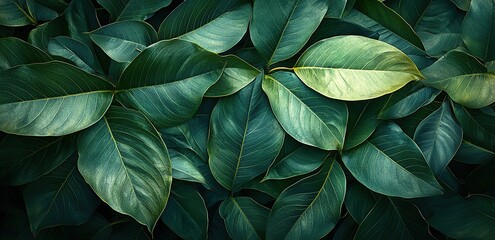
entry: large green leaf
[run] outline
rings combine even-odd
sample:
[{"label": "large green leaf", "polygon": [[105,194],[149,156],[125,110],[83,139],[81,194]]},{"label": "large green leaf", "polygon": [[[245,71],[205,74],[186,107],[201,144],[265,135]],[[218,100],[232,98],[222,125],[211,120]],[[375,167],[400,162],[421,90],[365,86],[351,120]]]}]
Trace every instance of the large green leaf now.
[{"label": "large green leaf", "polygon": [[250,27],[250,37],[257,51],[271,64],[279,62],[288,59],[298,52],[305,44],[317,28],[327,11],[329,5],[329,1],[323,0],[291,0],[287,1],[279,0],[258,0],[254,2],[253,17]]},{"label": "large green leaf", "polygon": [[484,114],[478,110],[474,110],[466,108],[458,104],[454,104],[453,109],[454,114],[457,120],[460,124],[464,132],[464,140],[465,140],[493,152],[495,151],[495,117]]},{"label": "large green leaf", "polygon": [[434,228],[451,238],[456,239],[490,239],[495,233],[495,228],[493,228],[495,221],[495,198],[484,195],[472,195],[465,199],[458,195],[450,194],[446,195],[422,200],[426,203],[424,214],[429,224]]},{"label": "large green leaf", "polygon": [[221,57],[206,51],[190,42],[179,40],[168,40],[155,43],[138,55],[124,71],[119,81],[116,99],[125,106],[131,107],[139,110],[145,114],[157,128],[177,126],[181,124],[192,117],[200,105],[204,94],[220,77],[226,63]]},{"label": "large green leaf", "polygon": [[208,227],[208,212],[204,201],[200,194],[192,187],[185,185],[179,185],[179,187],[172,189],[170,197],[167,206],[161,218],[164,223],[183,239],[189,240],[190,239],[206,239]]},{"label": "large green leaf", "polygon": [[[376,40],[360,36],[338,36],[332,38],[323,40],[318,42],[305,51],[299,59],[294,67],[294,71],[306,85],[325,96],[332,98],[344,100],[364,100],[378,97],[397,90],[412,80],[418,80],[423,78],[421,74],[412,61],[402,52],[389,44]],[[362,53],[367,51],[367,55]]]},{"label": "large green leaf", "polygon": [[273,162],[266,174],[263,180],[277,180],[289,178],[309,173],[315,170],[322,165],[325,160],[330,154],[329,152],[316,148],[305,145],[301,145],[292,151],[291,153],[284,157]]},{"label": "large green leaf", "polygon": [[365,218],[358,228],[354,239],[358,240],[363,239],[415,239],[419,240],[430,239],[436,239],[430,235],[427,223],[418,210],[414,205],[407,201],[399,199],[392,199],[387,197],[383,197],[378,200],[373,208]]},{"label": "large green leaf", "polygon": [[215,107],[212,113],[210,127],[210,134],[208,142],[209,164],[212,173],[216,180],[224,187],[234,192],[240,190],[241,185],[266,171],[277,155],[284,141],[284,132],[273,115],[268,102],[261,89],[261,78],[258,79],[234,95],[221,99]]},{"label": "large green leaf", "polygon": [[28,2],[34,3],[34,1],[18,0],[5,0],[0,3],[0,25],[16,27],[23,26],[36,23],[36,20],[34,16],[34,4],[28,4]]},{"label": "large green leaf", "polygon": [[105,116],[94,125],[81,133],[78,140],[78,150],[80,158],[78,164],[79,170],[84,178],[103,201],[118,212],[129,215],[142,224],[146,225],[149,231],[153,232],[155,224],[165,208],[169,194],[172,177],[172,169],[167,149],[159,134],[146,117],[140,112],[120,107],[111,107]]},{"label": "large green leaf", "polygon": [[425,159],[419,147],[415,144],[413,140],[403,133],[399,126],[391,122],[381,124],[369,139],[357,147],[343,153],[342,158],[343,162],[355,178],[364,185],[373,191],[390,196],[396,196],[406,198],[424,197],[442,194],[442,188],[436,180]]},{"label": "large green leaf", "polygon": [[46,62],[51,61],[51,57],[39,49],[17,38],[11,37],[0,39],[0,72],[19,65],[34,63]]},{"label": "large green leaf", "polygon": [[2,161],[0,161],[0,179],[10,185],[22,185],[33,181],[50,172],[65,161],[75,150],[75,144],[76,136],[72,135],[61,137],[53,137],[43,138],[8,135],[0,144],[0,156],[2,156]]},{"label": "large green leaf", "polygon": [[106,25],[89,33],[91,40],[101,48],[109,57],[118,62],[130,62],[141,52],[148,46],[157,41],[157,34],[153,27],[145,22],[141,21],[133,21],[129,20],[129,21],[118,22]]},{"label": "large green leaf", "polygon": [[48,44],[48,49],[49,53],[55,56],[59,56],[69,60],[76,64],[80,68],[90,73],[104,73],[99,63],[97,58],[93,55],[91,49],[84,43],[80,41],[64,36],[60,36],[50,40]]},{"label": "large green leaf", "polygon": [[344,103],[326,98],[312,91],[301,82],[294,73],[287,72],[276,72],[263,78],[263,89],[270,101],[271,107],[277,119],[287,133],[299,142],[326,150],[332,150],[341,149],[343,145],[347,120],[347,109]]},{"label": "large green leaf", "polygon": [[169,39],[176,38],[190,41],[210,51],[218,53],[227,51],[239,42],[246,32],[253,11],[249,0],[192,0],[184,2],[173,11],[162,23],[159,30],[160,39]]},{"label": "large green leaf", "polygon": [[446,91],[453,100],[458,103],[467,107],[474,108],[480,108],[485,107],[495,102],[495,74],[487,73],[486,67],[479,63],[477,59],[461,51],[453,50],[445,55],[429,67],[422,71],[428,79],[424,83],[433,87]]},{"label": "large green leaf", "polygon": [[491,0],[471,0],[470,6],[462,25],[462,37],[470,53],[486,61],[495,60],[495,1]]},{"label": "large green leaf", "polygon": [[303,179],[290,186],[282,192],[273,205],[270,215],[267,222],[267,239],[320,239],[331,231],[339,220],[341,208],[344,200],[346,185],[346,181],[344,173],[339,164],[333,159],[328,159],[319,172]]},{"label": "large green leaf", "polygon": [[77,169],[76,160],[76,156],[65,162],[54,170],[36,181],[27,185],[24,191],[24,197],[32,231],[35,235],[41,229],[58,225],[78,225],[86,222],[92,215],[94,210],[98,207],[99,203],[98,199],[79,173]]},{"label": "large green leaf", "polygon": [[229,234],[232,239],[265,239],[265,231],[267,219],[270,212],[267,208],[259,204],[249,197],[242,197],[232,198],[230,197],[221,204],[219,209],[220,215],[225,221],[226,228]]},{"label": "large green leaf", "polygon": [[414,140],[421,149],[428,164],[436,176],[440,176],[461,145],[463,132],[461,126],[456,122],[450,109],[449,101],[444,101],[441,107],[421,121],[416,130],[414,136]]},{"label": "large green leaf", "polygon": [[107,110],[113,98],[113,86],[108,82],[94,75],[90,74],[70,65],[60,62],[49,62],[47,63],[24,65],[0,73],[0,131],[21,135],[44,136],[56,136],[69,134],[87,128],[99,120]]},{"label": "large green leaf", "polygon": [[133,20],[144,20],[152,14],[160,9],[166,7],[173,1],[169,0],[107,0],[96,0],[102,6],[110,13],[112,20],[116,21]]},{"label": "large green leaf", "polygon": [[[412,44],[419,49],[424,50],[424,46],[420,39],[406,20],[405,20],[398,14],[390,8],[385,5],[382,1],[374,0],[357,0],[355,6],[356,9],[367,15],[372,19],[399,36],[403,39]],[[415,1],[415,6],[419,6],[418,1]],[[412,15],[411,17],[407,17],[407,19],[414,18]],[[408,9],[409,11],[414,12],[412,9]]]}]

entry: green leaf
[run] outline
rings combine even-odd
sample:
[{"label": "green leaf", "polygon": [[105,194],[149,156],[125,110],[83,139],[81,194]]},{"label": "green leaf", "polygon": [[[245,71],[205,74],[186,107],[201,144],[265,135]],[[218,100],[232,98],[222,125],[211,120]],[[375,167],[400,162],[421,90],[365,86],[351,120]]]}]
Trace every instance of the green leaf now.
[{"label": "green leaf", "polygon": [[422,151],[428,164],[436,177],[440,176],[461,145],[463,132],[461,126],[456,122],[450,109],[449,101],[445,101],[440,108],[425,118],[418,126],[414,135],[414,140],[418,145]]},{"label": "green leaf", "polygon": [[343,218],[343,219],[340,224],[340,225],[337,226],[334,234],[332,240],[353,240],[358,227],[358,225],[349,214]]},{"label": "green leaf", "polygon": [[0,156],[2,156],[2,161],[0,161],[0,179],[10,185],[22,185],[33,181],[52,171],[66,160],[75,150],[75,144],[76,136],[72,135],[61,137],[53,137],[43,138],[8,135],[0,144]]},{"label": "green leaf", "polygon": [[484,114],[478,110],[468,109],[458,104],[453,104],[453,110],[454,114],[457,120],[460,124],[464,132],[463,138],[467,141],[481,147],[493,152],[495,151],[495,117]]},{"label": "green leaf", "polygon": [[472,164],[483,164],[489,161],[494,158],[495,158],[495,152],[489,150],[474,144],[465,140],[463,140],[459,148],[454,157],[454,160],[465,163]]},{"label": "green leaf", "polygon": [[142,21],[129,20],[127,21],[118,22],[106,25],[89,33],[89,36],[93,42],[101,48],[109,57],[118,62],[130,62],[141,52],[148,46],[157,41],[157,34],[153,27],[147,23]]},{"label": "green leaf", "polygon": [[363,101],[346,102],[347,107],[349,111],[349,117],[347,125],[346,136],[346,140],[344,144],[344,150],[347,150],[357,146],[362,143],[373,133],[376,127],[383,121],[377,117],[384,104],[386,99],[384,98],[379,98],[375,100]]},{"label": "green leaf", "polygon": [[[383,26],[399,36],[404,40],[412,44],[419,49],[424,50],[424,46],[420,39],[409,24],[398,14],[390,8],[385,5],[382,1],[374,0],[357,0],[355,6],[356,9],[365,14]],[[409,11],[413,11],[410,8]]]},{"label": "green leaf", "polygon": [[339,164],[333,159],[328,159],[319,172],[313,175],[300,180],[283,191],[274,203],[269,217],[267,223],[267,235],[266,239],[319,239],[328,234],[334,228],[340,217],[341,208],[344,200],[346,185],[346,181],[344,173]]},{"label": "green leaf", "polygon": [[186,149],[191,151],[195,153],[202,161],[207,162],[208,158],[208,154],[206,148],[209,131],[209,125],[210,117],[208,116],[198,114],[183,124],[175,127],[167,128],[163,128],[159,130],[161,134],[164,141],[169,148],[178,150]]},{"label": "green leaf", "polygon": [[[318,42],[305,51],[299,59],[294,67],[294,71],[306,85],[323,95],[331,98],[343,100],[364,100],[378,97],[393,92],[402,87],[412,80],[419,80],[423,78],[421,74],[412,61],[403,53],[394,47],[385,43],[380,41],[359,36],[338,36],[332,38],[323,40]],[[364,55],[363,52],[369,52]]]},{"label": "green leaf", "polygon": [[35,235],[41,229],[58,225],[78,225],[86,222],[92,216],[93,212],[99,205],[99,201],[91,189],[85,182],[77,170],[76,161],[75,157],[68,160],[51,172],[34,182],[26,186],[23,193],[32,231]]},{"label": "green leaf", "polygon": [[427,223],[418,210],[414,205],[407,201],[399,199],[393,199],[386,197],[382,197],[377,202],[373,208],[360,225],[355,235],[354,239],[358,240],[363,239],[416,239],[420,240],[427,239],[436,239],[430,235]]},{"label": "green leaf", "polygon": [[48,50],[51,55],[58,56],[67,59],[76,64],[78,67],[87,72],[92,73],[98,72],[99,73],[104,73],[97,59],[92,53],[91,49],[84,43],[66,36],[59,36],[49,41],[48,46]]},{"label": "green leaf", "polygon": [[321,166],[325,160],[330,154],[329,152],[316,148],[305,145],[302,145],[292,150],[292,152],[283,158],[275,160],[267,171],[266,175],[263,180],[277,180],[290,178],[306,174],[311,172],[315,170]]},{"label": "green leaf", "polygon": [[209,164],[212,173],[216,180],[224,187],[233,192],[238,191],[243,184],[266,171],[277,155],[283,143],[285,133],[276,120],[272,113],[267,99],[263,94],[261,88],[261,78],[258,79],[234,95],[221,99],[215,107],[212,113],[210,125],[210,134],[208,142]]},{"label": "green leaf", "polygon": [[87,128],[99,120],[107,110],[112,100],[113,94],[112,85],[106,81],[70,65],[60,62],[50,62],[20,66],[0,73],[0,131],[21,135],[42,136],[55,136],[66,135]]},{"label": "green leaf", "polygon": [[280,180],[269,180],[263,181],[263,176],[258,176],[244,185],[243,186],[242,188],[245,189],[257,190],[258,191],[266,194],[274,198],[274,199],[278,197],[286,188],[296,182],[298,179],[296,178]]},{"label": "green leaf", "polygon": [[366,217],[373,209],[377,201],[375,197],[371,191],[362,185],[358,183],[353,183],[355,184],[350,184],[348,188],[346,189],[345,204],[347,210],[352,217],[357,223],[361,224]]},{"label": "green leaf", "polygon": [[429,67],[422,71],[428,79],[424,83],[430,86],[446,91],[453,100],[458,103],[467,107],[474,108],[480,108],[485,107],[495,102],[495,74],[490,73],[486,73],[486,68],[473,57],[461,51],[453,50],[445,55]]},{"label": "green leaf", "polygon": [[258,0],[254,2],[253,13],[253,18],[250,27],[250,37],[257,51],[267,60],[269,65],[288,59],[296,54],[305,44],[319,25],[326,13],[329,5],[329,1],[323,0],[308,0],[304,1],[296,0],[285,1],[281,0]]},{"label": "green leaf", "polygon": [[380,112],[379,118],[384,119],[393,119],[402,118],[407,116],[415,112],[420,108],[433,102],[435,98],[439,95],[441,91],[424,85],[420,83],[416,82],[411,82],[402,88],[386,97],[386,102]]},{"label": "green leaf", "polygon": [[52,60],[51,57],[39,49],[25,42],[20,39],[11,37],[0,39],[0,72],[21,65],[33,63],[47,62]]},{"label": "green leaf", "polygon": [[248,197],[239,197],[235,198],[229,197],[221,204],[219,209],[220,215],[225,221],[225,225],[230,237],[233,239],[264,239],[267,219],[270,212],[267,208],[259,204],[250,198]]},{"label": "green leaf", "polygon": [[165,208],[169,194],[172,177],[172,169],[167,149],[157,131],[145,116],[139,112],[121,107],[111,107],[105,116],[94,125],[81,133],[78,140],[78,150],[80,158],[78,164],[79,171],[100,198],[116,211],[131,216],[142,224],[146,225],[149,231],[153,232],[155,224]]},{"label": "green leaf", "polygon": [[260,75],[260,71],[243,60],[233,55],[229,55],[222,58],[226,61],[226,64],[224,70],[221,76],[217,82],[212,86],[208,90],[205,94],[206,97],[221,97],[230,95],[235,93],[243,88],[254,80],[259,73]]},{"label": "green leaf", "polygon": [[432,196],[442,194],[442,188],[436,180],[425,159],[419,147],[415,144],[413,140],[403,133],[399,126],[391,122],[381,124],[369,139],[357,147],[343,153],[342,160],[354,177],[365,186],[374,191],[389,196],[396,196],[404,198],[410,198]]},{"label": "green leaf", "polygon": [[65,15],[62,15],[49,22],[41,24],[30,32],[28,39],[31,44],[48,52],[48,44],[50,39],[58,36],[65,35],[69,35],[69,31],[67,21],[65,18]]},{"label": "green leaf", "polygon": [[123,0],[119,1],[115,0],[96,0],[102,6],[110,13],[112,20],[116,21],[133,20],[144,20],[150,15],[162,8],[167,6],[173,1],[169,0]]},{"label": "green leaf", "polygon": [[419,109],[415,112],[407,117],[394,120],[409,137],[413,138],[416,129],[420,122],[429,115],[435,111],[441,106],[441,102],[437,102],[435,101]]},{"label": "green leaf", "polygon": [[187,149],[176,150],[174,149],[169,149],[169,153],[172,166],[172,175],[174,179],[178,179],[186,181],[195,182],[200,183],[208,189],[213,189],[216,185],[215,179],[210,171],[209,166],[197,155],[193,152]]},{"label": "green leaf", "polygon": [[146,49],[134,59],[130,65],[125,69],[119,81],[116,99],[125,106],[139,110],[145,114],[156,127],[160,128],[176,126],[191,118],[199,107],[204,94],[220,77],[226,64],[222,58],[212,53],[208,52],[189,42],[180,40],[168,40],[156,43]]},{"label": "green leaf", "polygon": [[0,3],[0,25],[6,26],[17,27],[23,26],[36,23],[36,20],[27,5],[27,0],[7,0]]},{"label": "green leaf", "polygon": [[458,8],[464,11],[468,11],[468,10],[470,6],[471,0],[451,0]]},{"label": "green leaf", "polygon": [[229,50],[239,42],[247,31],[248,26],[252,13],[252,8],[249,0],[192,0],[184,2],[180,5],[164,20],[160,26],[159,33],[160,39],[169,39],[176,38],[192,42],[211,52],[220,53]]},{"label": "green leaf", "polygon": [[458,195],[449,194],[447,195],[423,200],[427,203],[429,214],[425,215],[428,222],[432,227],[451,238],[458,239],[488,239],[495,234],[495,229],[492,227],[495,223],[495,198],[483,195],[472,195],[465,199]]},{"label": "green leaf", "polygon": [[347,109],[344,103],[326,98],[314,92],[302,83],[295,74],[288,72],[276,72],[270,75],[266,75],[263,81],[263,89],[268,97],[272,109],[279,122],[287,133],[299,142],[326,150],[332,150],[341,149],[343,145],[347,120]]},{"label": "green leaf", "polygon": [[208,212],[204,201],[200,194],[192,187],[186,185],[180,186],[172,190],[166,209],[161,217],[162,221],[178,235],[182,238],[187,240],[192,239],[206,239],[208,226]]},{"label": "green leaf", "polygon": [[329,0],[329,5],[328,10],[325,15],[325,18],[339,18],[343,16],[345,8],[346,8],[347,0],[331,0],[330,2]]},{"label": "green leaf", "polygon": [[495,2],[492,0],[471,0],[470,6],[462,25],[462,36],[469,52],[475,56],[487,61],[495,60]]}]

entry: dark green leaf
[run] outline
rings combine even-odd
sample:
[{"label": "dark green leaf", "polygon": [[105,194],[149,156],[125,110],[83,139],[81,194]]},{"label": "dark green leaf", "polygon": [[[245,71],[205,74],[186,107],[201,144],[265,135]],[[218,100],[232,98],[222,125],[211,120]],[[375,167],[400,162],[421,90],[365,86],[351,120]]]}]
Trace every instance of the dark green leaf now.
[{"label": "dark green leaf", "polygon": [[0,131],[21,135],[42,136],[57,136],[69,134],[87,128],[99,120],[107,110],[113,98],[113,86],[108,82],[94,75],[90,74],[70,65],[60,62],[48,62],[48,63],[24,65],[0,73]]},{"label": "dark green leaf", "polygon": [[17,38],[11,37],[0,39],[0,72],[21,65],[33,63],[47,62],[52,60],[49,56],[45,53],[39,49]]},{"label": "dark green leaf", "polygon": [[[327,11],[329,5],[329,1],[323,0],[304,0],[306,1],[294,0],[287,1],[279,0],[258,0],[254,2],[253,17],[250,27],[250,35],[255,47],[262,56],[267,60],[269,65],[288,59],[298,52],[305,44],[316,29]],[[296,38],[291,36],[297,35]]]},{"label": "dark green leaf", "polygon": [[267,208],[259,204],[250,198],[246,197],[242,197],[232,198],[230,197],[221,204],[219,209],[220,215],[225,221],[226,228],[229,234],[232,239],[265,239],[265,231],[267,219],[270,212]]},{"label": "dark green leaf", "polygon": [[326,150],[332,150],[341,149],[343,145],[347,120],[347,109],[345,104],[334,100],[328,99],[312,91],[301,82],[294,73],[287,72],[275,72],[274,74],[268,75],[263,79],[263,89],[268,97],[272,109],[279,122],[287,133],[299,142]]},{"label": "dark green leaf", "polygon": [[249,0],[191,0],[184,2],[173,11],[162,23],[159,30],[160,39],[169,39],[176,38],[192,42],[207,50],[217,53],[225,52],[230,49],[239,42],[246,32],[252,13],[252,8]]},{"label": "dark green leaf", "polygon": [[414,140],[421,149],[429,166],[437,177],[441,175],[447,165],[454,156],[461,144],[462,140],[462,134],[463,132],[461,126],[456,122],[450,109],[449,101],[445,101],[440,108],[425,118],[418,126],[414,135]]},{"label": "dark green leaf", "polygon": [[495,2],[492,0],[471,0],[470,6],[462,25],[462,37],[470,53],[486,61],[495,60]]},{"label": "dark green leaf", "polygon": [[98,72],[99,73],[104,73],[98,61],[92,53],[89,47],[84,43],[69,37],[59,36],[49,41],[48,45],[48,49],[49,53],[55,56],[59,56],[69,60],[76,64],[80,68],[85,71],[92,73]]},{"label": "dark green leaf", "polygon": [[270,110],[269,104],[261,89],[261,79],[259,78],[239,92],[226,98],[221,99],[215,107],[212,113],[210,127],[210,134],[208,143],[209,163],[211,171],[216,180],[224,187],[234,192],[240,190],[241,185],[266,171],[277,155],[284,141],[284,132]]},{"label": "dark green leaf", "polygon": [[221,76],[217,82],[212,86],[208,90],[205,94],[206,97],[221,97],[233,94],[246,86],[254,80],[256,76],[260,74],[260,71],[252,66],[246,62],[235,56],[230,55],[223,58],[226,62],[224,70]]},{"label": "dark green leaf", "polygon": [[472,164],[482,164],[487,162],[495,158],[495,152],[476,145],[472,143],[465,140],[463,140],[459,148],[454,157],[454,160],[465,163]]},{"label": "dark green leaf", "polygon": [[356,146],[362,143],[373,133],[376,127],[383,121],[377,117],[384,104],[386,99],[384,98],[378,98],[380,99],[365,101],[367,102],[358,101],[350,102],[346,102],[349,113],[349,117],[346,132],[346,140],[344,145],[344,149],[347,150]]},{"label": "dark green leaf", "polygon": [[210,86],[217,82],[223,71],[225,64],[224,60],[215,54],[208,52],[189,42],[180,40],[169,40],[156,43],[146,49],[134,59],[130,65],[126,68],[119,81],[116,99],[124,105],[140,110],[150,119],[153,124],[159,128],[177,126],[190,119],[199,107],[204,94]]},{"label": "dark green leaf", "polygon": [[167,206],[161,218],[163,222],[182,238],[187,240],[192,239],[206,239],[208,226],[208,213],[203,199],[199,193],[193,188],[186,185],[187,186],[180,186],[172,190]]},{"label": "dark green leaf", "polygon": [[28,185],[24,190],[24,197],[32,231],[35,235],[41,229],[58,225],[78,225],[88,221],[94,211],[99,204],[97,197],[91,190],[77,170],[76,157],[68,160],[51,172],[38,180]]},{"label": "dark green leaf", "polygon": [[102,119],[81,134],[78,141],[78,150],[80,157],[78,168],[84,178],[103,201],[118,212],[131,216],[139,222],[147,226],[148,230],[152,232],[155,225],[166,205],[172,179],[172,169],[167,149],[159,134],[150,122],[140,112],[119,107],[111,107]]},{"label": "dark green leaf", "polygon": [[[0,3],[0,25],[7,26],[16,27],[23,26],[36,23],[36,20],[33,15],[34,8],[30,10],[27,4],[28,1],[24,0],[7,0]],[[35,6],[30,6],[33,7]]]},{"label": "dark green leaf", "polygon": [[464,132],[464,140],[474,144],[474,145],[479,146],[492,152],[495,152],[495,117],[484,114],[478,110],[474,110],[468,109],[458,104],[454,104],[453,111]]},{"label": "dark green leaf", "polygon": [[211,189],[216,188],[216,183],[211,172],[207,163],[200,158],[200,157],[190,150],[186,149],[177,150],[169,149],[169,153],[173,171],[172,172],[173,178],[192,182],[197,182],[203,184],[206,188]]},{"label": "dark green leaf", "polygon": [[[404,53],[392,46],[380,41],[360,36],[338,36],[332,38],[323,40],[318,42],[305,51],[299,59],[294,67],[294,71],[306,85],[325,96],[332,98],[344,100],[362,100],[374,98],[390,93],[402,87],[409,82],[413,80],[419,80],[423,78],[421,74],[412,61]],[[364,55],[363,52],[370,52]]]},{"label": "dark green leaf", "polygon": [[145,20],[148,16],[152,14],[158,10],[167,6],[171,3],[171,0],[123,0],[119,1],[113,0],[96,0],[102,6],[110,13],[111,17],[114,21],[135,20]]},{"label": "dark green leaf", "polygon": [[270,215],[267,222],[267,239],[320,239],[331,231],[339,220],[341,208],[344,200],[346,181],[344,173],[339,164],[333,159],[328,159],[319,172],[311,176],[305,178],[292,185],[282,192],[273,205]]},{"label": "dark green leaf", "polygon": [[343,162],[355,178],[364,185],[373,191],[390,196],[396,196],[406,198],[424,197],[442,194],[442,188],[436,180],[425,159],[419,147],[415,144],[413,140],[403,133],[399,126],[390,122],[381,124],[369,139],[357,147],[343,153],[342,158]]},{"label": "dark green leaf", "polygon": [[325,18],[341,18],[344,13],[345,8],[347,3],[347,0],[330,0],[329,3],[329,7],[327,13],[325,14]]},{"label": "dark green leaf", "polygon": [[362,185],[358,183],[353,183],[355,184],[350,184],[348,188],[346,189],[345,204],[347,210],[352,217],[357,223],[361,224],[366,217],[373,209],[377,201],[375,197],[371,191]]}]

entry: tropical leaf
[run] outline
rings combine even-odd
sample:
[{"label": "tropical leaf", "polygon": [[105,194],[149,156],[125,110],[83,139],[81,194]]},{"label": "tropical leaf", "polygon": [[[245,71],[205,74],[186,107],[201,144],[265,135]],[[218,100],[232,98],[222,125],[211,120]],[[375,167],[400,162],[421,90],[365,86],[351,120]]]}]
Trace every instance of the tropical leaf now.
[{"label": "tropical leaf", "polygon": [[151,233],[166,205],[169,194],[172,177],[172,169],[166,146],[156,130],[142,113],[120,107],[112,107],[102,119],[81,134],[78,140],[78,150],[80,158],[78,162],[78,168],[84,178],[103,201],[118,212],[129,215],[146,226]]},{"label": "tropical leaf", "polygon": [[0,4],[0,25],[5,26],[18,27],[36,23],[36,20],[31,11],[35,10],[34,9],[34,1],[18,0],[11,0],[7,1],[2,1]]},{"label": "tropical leaf", "polygon": [[217,82],[223,71],[226,62],[217,55],[204,50],[190,42],[179,40],[172,40],[168,41],[161,41],[151,46],[138,55],[124,71],[119,81],[116,99],[125,106],[137,109],[144,113],[157,128],[177,126],[191,118],[199,107],[203,96],[207,89]]},{"label": "tropical leaf", "polygon": [[361,224],[367,216],[373,209],[377,202],[375,195],[368,189],[362,185],[358,183],[353,183],[355,184],[350,184],[348,188],[346,189],[345,204],[347,210],[352,217],[357,223]]},{"label": "tropical leaf", "polygon": [[48,52],[52,55],[61,57],[69,60],[81,69],[90,73],[104,73],[97,59],[92,53],[91,49],[84,43],[66,36],[59,36],[49,41],[48,46]]},{"label": "tropical leaf", "polygon": [[266,239],[301,239],[301,237],[309,239],[319,239],[327,234],[333,229],[340,217],[340,213],[344,198],[346,185],[346,181],[344,173],[339,164],[333,159],[328,159],[319,172],[303,179],[290,186],[282,192],[273,205],[267,223],[267,231]]},{"label": "tropical leaf", "polygon": [[247,197],[238,197],[236,198],[228,198],[221,204],[219,209],[220,215],[225,221],[227,231],[232,239],[264,239],[265,235],[265,229],[268,216],[270,212],[269,209],[259,204],[252,199]]},{"label": "tropical leaf", "polygon": [[[406,135],[402,131],[398,125],[390,122],[386,122],[379,126],[370,138],[360,145],[343,153],[342,160],[347,168],[357,180],[370,189],[376,192],[389,196],[396,196],[404,198],[410,198],[431,196],[438,195],[443,193],[442,188],[436,180],[425,159],[419,147]],[[379,178],[375,177],[378,175],[382,176]]]},{"label": "tropical leaf", "polygon": [[274,114],[281,125],[287,133],[299,142],[326,150],[332,150],[341,149],[344,141],[346,122],[347,124],[347,109],[344,103],[329,99],[317,94],[308,88],[299,80],[295,74],[288,72],[275,72],[274,74],[266,75],[263,81],[263,90],[267,95]]},{"label": "tropical leaf", "polygon": [[125,0],[121,1],[111,0],[96,0],[102,6],[109,12],[111,16],[114,21],[135,20],[144,20],[150,15],[162,8],[168,6],[171,2],[171,0],[146,0],[142,1],[138,0]]},{"label": "tropical leaf", "polygon": [[[318,0],[301,1],[297,0],[284,1],[280,0],[259,0],[254,2],[253,13],[253,17],[250,27],[250,36],[256,49],[267,61],[269,65],[288,59],[298,52],[303,47],[324,17],[327,11],[330,1]],[[298,38],[292,38],[292,36],[298,34]]]},{"label": "tropical leaf", "polygon": [[55,61],[46,63],[25,65],[10,69],[0,73],[0,131],[21,135],[42,136],[57,136],[69,134],[87,128],[99,120],[107,110],[113,98],[113,85],[104,80],[65,63]]},{"label": "tropical leaf", "polygon": [[494,12],[495,8],[495,2],[492,0],[471,0],[470,6],[462,25],[462,37],[468,49],[473,55],[486,61],[495,60],[495,16]]},{"label": "tropical leaf", "polygon": [[378,116],[380,111],[385,103],[386,98],[379,98],[375,100],[347,102],[346,103],[349,113],[349,117],[346,132],[346,140],[344,146],[344,151],[349,149],[357,146],[363,142],[373,133],[376,128],[382,121]]},{"label": "tropical leaf", "polygon": [[[261,78],[258,79],[237,93],[229,97],[221,99],[215,107],[212,113],[210,127],[210,134],[208,142],[209,163],[211,171],[216,180],[224,187],[234,192],[240,190],[241,186],[250,180],[266,171],[277,155],[284,141],[284,132],[278,123],[270,110],[269,104],[261,89]],[[229,138],[229,142],[224,140]]]},{"label": "tropical leaf", "polygon": [[206,97],[222,97],[227,96],[233,94],[237,92],[246,86],[254,80],[260,73],[260,71],[243,60],[235,56],[229,55],[223,58],[226,62],[224,70],[221,76],[217,82],[212,86],[208,90],[205,94]]},{"label": "tropical leaf", "polygon": [[[394,91],[402,87],[409,82],[413,80],[418,80],[423,78],[414,64],[406,55],[397,49],[385,43],[380,41],[359,36],[338,36],[332,38],[323,40],[315,44],[305,51],[299,59],[294,67],[294,71],[306,85],[323,95],[331,98],[343,100],[364,100],[378,97]],[[369,54],[364,55],[362,51],[369,51]],[[314,58],[320,55],[324,57]]]},{"label": "tropical leaf", "polygon": [[161,39],[169,39],[176,38],[192,42],[207,50],[217,53],[225,52],[238,43],[247,31],[248,26],[252,13],[252,8],[249,0],[230,0],[226,1],[220,0],[192,0],[184,2],[173,11],[162,23],[159,30],[159,35]]},{"label": "tropical leaf", "polygon": [[22,65],[33,63],[47,62],[52,60],[51,57],[39,49],[17,38],[11,37],[6,38],[0,38],[0,72],[17,66]]},{"label": "tropical leaf", "polygon": [[86,222],[92,216],[93,212],[98,206],[99,202],[96,196],[91,190],[77,170],[76,158],[74,157],[65,162],[54,170],[36,181],[27,185],[23,193],[31,227],[31,231],[35,234],[41,229],[58,225],[78,225]]},{"label": "tropical leaf", "polygon": [[453,110],[454,114],[457,120],[465,131],[464,132],[464,140],[486,149],[492,152],[495,151],[495,117],[484,114],[478,110],[473,110],[469,109],[457,104],[453,104]]}]

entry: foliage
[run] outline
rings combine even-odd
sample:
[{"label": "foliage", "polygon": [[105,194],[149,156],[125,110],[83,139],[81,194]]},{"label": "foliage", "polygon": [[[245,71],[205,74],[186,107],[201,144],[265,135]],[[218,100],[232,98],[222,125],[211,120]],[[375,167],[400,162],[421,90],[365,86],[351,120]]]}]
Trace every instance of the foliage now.
[{"label": "foliage", "polygon": [[495,234],[495,13],[495,0],[186,0],[1,0],[0,5],[0,169],[1,213],[0,238],[5,239],[393,239],[491,239]]}]

